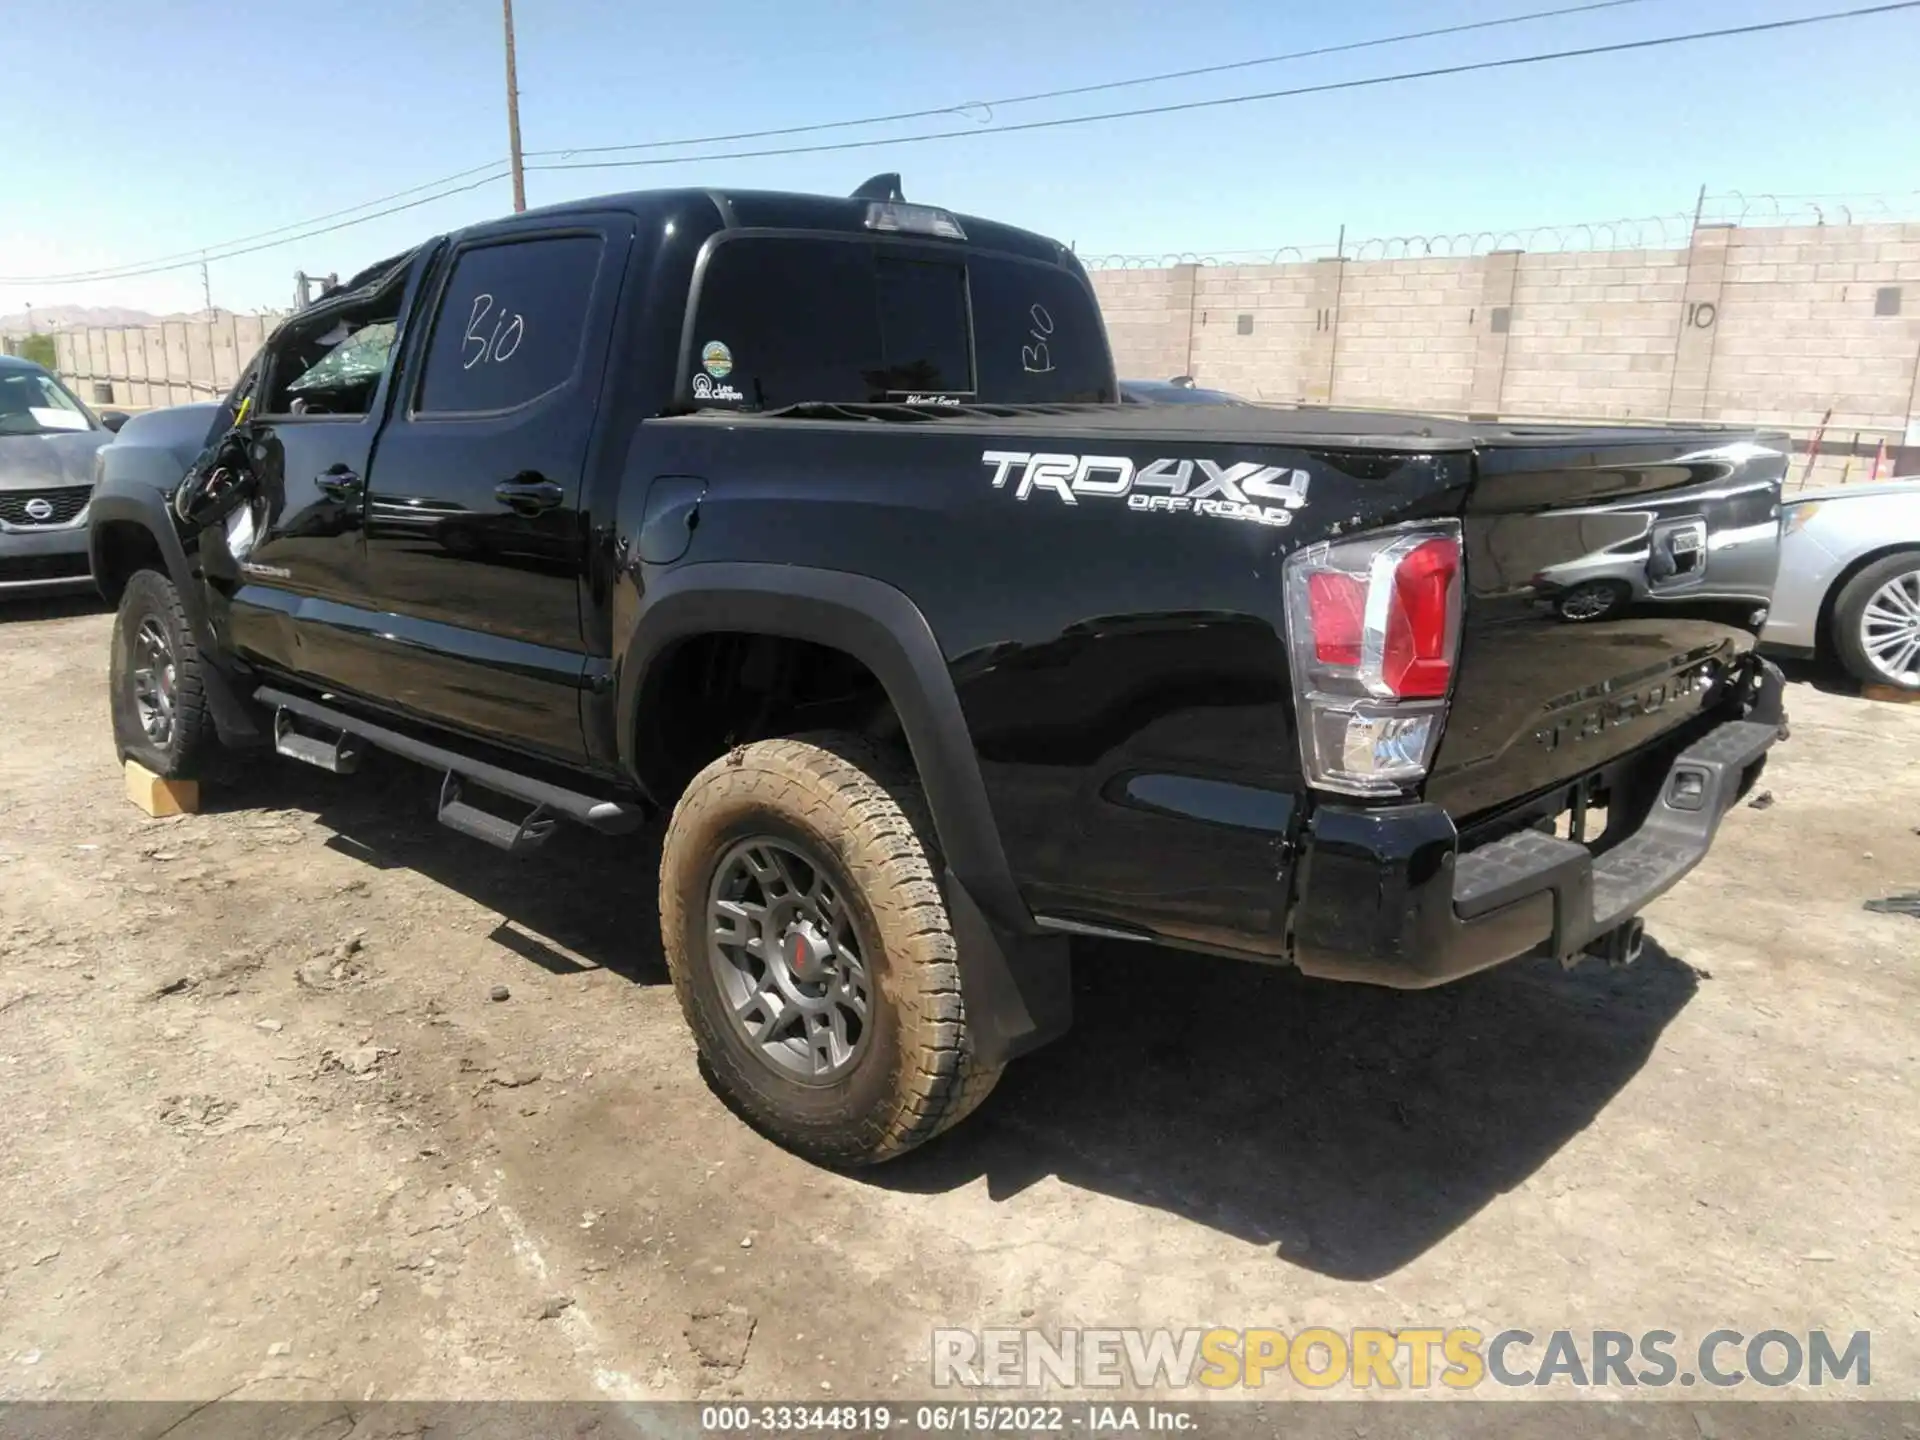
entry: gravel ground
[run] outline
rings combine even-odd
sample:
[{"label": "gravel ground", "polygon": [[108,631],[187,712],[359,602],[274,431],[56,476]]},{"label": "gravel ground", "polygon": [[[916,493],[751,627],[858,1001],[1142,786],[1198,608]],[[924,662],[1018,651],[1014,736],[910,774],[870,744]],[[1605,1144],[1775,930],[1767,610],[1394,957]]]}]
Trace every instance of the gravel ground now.
[{"label": "gravel ground", "polygon": [[857,1177],[810,1169],[745,1129],[706,1089],[661,967],[652,897],[657,841],[565,833],[531,860],[510,860],[436,826],[431,775],[378,758],[352,779],[269,761],[197,816],[151,822],[127,804],[108,732],[103,684],[110,619],[91,604],[13,604],[0,620],[0,1230],[0,1398],[926,1397],[933,1326],[1472,1326],[1482,1329],[1870,1330],[1875,1397],[1920,1398],[1920,1125],[1920,919],[1863,912],[1863,900],[1920,888],[1920,707],[1876,704],[1795,682],[1792,733],[1761,784],[1773,803],[1734,811],[1709,862],[1649,912],[1647,956],[1626,971],[1520,964],[1423,995],[1319,985],[1281,971],[1132,947],[1088,948],[1077,967],[1079,1021],[1068,1039],[1015,1067],[974,1121],[909,1160]]}]

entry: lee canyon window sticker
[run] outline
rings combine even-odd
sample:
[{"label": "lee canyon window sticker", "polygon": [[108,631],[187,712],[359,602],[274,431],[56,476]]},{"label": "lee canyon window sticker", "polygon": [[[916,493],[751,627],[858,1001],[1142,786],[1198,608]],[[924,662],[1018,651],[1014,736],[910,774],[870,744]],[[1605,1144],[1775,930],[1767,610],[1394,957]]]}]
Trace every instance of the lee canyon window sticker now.
[{"label": "lee canyon window sticker", "polygon": [[718,340],[704,344],[701,353],[702,371],[694,374],[691,380],[691,392],[694,399],[699,401],[738,402],[744,399],[743,393],[725,380],[733,368],[733,358],[728,346]]},{"label": "lee canyon window sticker", "polygon": [[1066,505],[1077,506],[1082,496],[1098,500],[1124,499],[1130,510],[1212,516],[1274,526],[1290,525],[1294,512],[1306,506],[1310,475],[1304,470],[1247,462],[1228,465],[1208,459],[1162,458],[1140,466],[1129,457],[987,450],[981,462],[992,469],[992,487],[1003,491],[1012,483],[1016,500],[1024,502],[1036,491],[1050,492]]}]

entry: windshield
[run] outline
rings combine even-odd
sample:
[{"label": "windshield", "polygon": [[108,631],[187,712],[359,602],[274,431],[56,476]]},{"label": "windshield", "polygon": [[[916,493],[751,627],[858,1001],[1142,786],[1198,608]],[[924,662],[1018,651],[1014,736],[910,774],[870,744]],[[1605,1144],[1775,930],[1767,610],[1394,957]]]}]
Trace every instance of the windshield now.
[{"label": "windshield", "polygon": [[49,375],[33,370],[20,371],[10,370],[0,371],[0,435],[31,435],[92,430],[93,423],[87,411]]}]

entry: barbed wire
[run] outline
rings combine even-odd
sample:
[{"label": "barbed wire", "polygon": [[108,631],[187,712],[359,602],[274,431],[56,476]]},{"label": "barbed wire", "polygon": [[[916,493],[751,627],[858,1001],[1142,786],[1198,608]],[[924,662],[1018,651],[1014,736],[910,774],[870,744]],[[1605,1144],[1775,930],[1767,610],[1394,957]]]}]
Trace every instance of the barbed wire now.
[{"label": "barbed wire", "polygon": [[1080,257],[1093,270],[1166,269],[1177,265],[1222,266],[1280,265],[1336,257],[1356,261],[1433,257],[1464,258],[1508,249],[1539,253],[1573,253],[1610,250],[1675,250],[1688,248],[1697,223],[1791,228],[1899,222],[1920,218],[1920,191],[1861,194],[1784,194],[1729,191],[1702,195],[1697,210],[1610,219],[1471,231],[1365,237],[1341,236],[1332,241],[1264,248],[1131,254],[1107,253]]},{"label": "barbed wire", "polygon": [[1701,222],[1747,226],[1798,227],[1902,222],[1920,216],[1920,191],[1865,193],[1848,192],[1797,194],[1730,191],[1705,197],[1701,207]]}]

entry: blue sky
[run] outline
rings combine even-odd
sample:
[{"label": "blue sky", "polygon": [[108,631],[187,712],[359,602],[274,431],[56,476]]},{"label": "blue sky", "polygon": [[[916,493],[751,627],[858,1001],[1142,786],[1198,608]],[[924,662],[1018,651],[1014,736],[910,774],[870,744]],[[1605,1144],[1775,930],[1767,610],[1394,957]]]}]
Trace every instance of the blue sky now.
[{"label": "blue sky", "polygon": [[[1887,194],[1901,216],[1920,219],[1920,142],[1902,93],[1902,63],[1920,51],[1920,10],[1774,34],[1019,135],[948,118],[796,138],[800,144],[969,127],[969,138],[792,157],[698,159],[650,168],[529,172],[529,203],[685,183],[845,192],[876,170],[901,170],[909,197],[1027,225],[1075,243],[1082,254],[1238,251],[1331,243],[1344,223],[1350,236],[1481,230],[1689,211],[1703,181],[1715,192]],[[495,159],[506,153],[499,5],[492,0],[336,0],[324,7],[200,0],[73,0],[6,7],[7,200],[0,208],[0,276],[34,276],[148,260],[297,222]],[[1269,0],[966,0],[716,0],[671,5],[620,0],[517,0],[523,143],[532,151],[799,125],[1086,84],[1553,7],[1557,0],[1351,0],[1336,6]],[[998,107],[998,124],[1287,87],[1844,8],[1848,0],[1642,0],[1612,10],[1059,101]],[[504,180],[400,214],[211,266],[214,302],[238,310],[288,304],[294,270],[347,272],[419,239],[511,208]],[[201,279],[197,269],[92,284],[0,283],[0,313],[59,303],[197,309]]]}]

